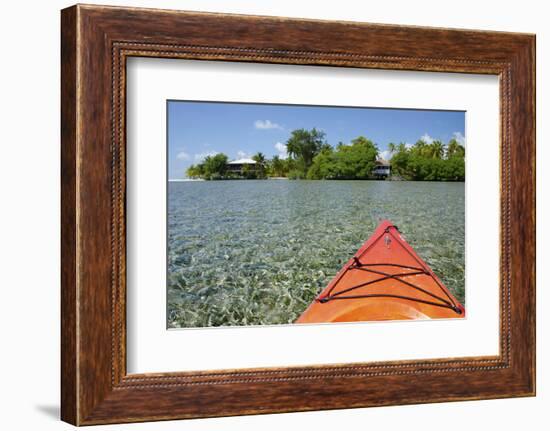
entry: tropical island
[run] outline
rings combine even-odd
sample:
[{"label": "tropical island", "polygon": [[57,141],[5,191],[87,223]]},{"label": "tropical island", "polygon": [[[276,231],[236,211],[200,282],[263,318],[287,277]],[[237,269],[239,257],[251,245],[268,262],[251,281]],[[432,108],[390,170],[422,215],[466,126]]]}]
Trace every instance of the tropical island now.
[{"label": "tropical island", "polygon": [[436,139],[429,143],[421,139],[413,145],[389,143],[388,147],[391,157],[389,161],[381,160],[379,149],[375,143],[363,136],[359,136],[347,144],[340,142],[335,147],[328,143],[324,132],[314,128],[310,130],[302,129],[293,130],[286,143],[287,159],[276,156],[269,160],[260,151],[249,159],[230,161],[227,155],[222,153],[208,156],[201,162],[190,166],[186,171],[186,176],[193,179],[214,180],[285,178],[292,179],[327,180],[352,180],[391,179],[421,181],[465,181],[465,148],[454,137],[446,144]]}]

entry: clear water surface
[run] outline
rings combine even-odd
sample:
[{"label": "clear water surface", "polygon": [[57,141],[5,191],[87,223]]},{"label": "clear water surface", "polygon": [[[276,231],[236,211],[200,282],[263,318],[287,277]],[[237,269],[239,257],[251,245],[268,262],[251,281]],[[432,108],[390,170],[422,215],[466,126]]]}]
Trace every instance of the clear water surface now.
[{"label": "clear water surface", "polygon": [[291,324],[327,284],[343,265],[368,238],[381,220],[388,219],[398,226],[405,238],[459,300],[464,304],[464,276],[465,206],[464,183],[375,181],[332,181],[245,180],[241,181],[170,182],[168,191],[168,327],[173,328],[233,325]]}]

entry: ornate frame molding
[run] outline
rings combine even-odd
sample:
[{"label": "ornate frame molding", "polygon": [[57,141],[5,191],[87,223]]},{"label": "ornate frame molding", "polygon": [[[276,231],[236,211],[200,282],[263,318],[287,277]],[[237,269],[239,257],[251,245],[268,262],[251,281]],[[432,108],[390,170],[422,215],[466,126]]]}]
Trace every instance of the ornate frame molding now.
[{"label": "ornate frame molding", "polygon": [[[74,424],[89,424],[382,405],[533,395],[535,362],[534,311],[535,196],[534,185],[534,36],[530,35],[286,19],[78,5],[62,11],[62,368],[62,419]],[[125,199],[126,59],[131,56],[388,69],[492,74],[500,76],[501,134],[501,299],[500,352],[499,356],[278,368],[126,375]],[[277,30],[255,36],[258,26],[285,31],[285,38],[276,38]],[[312,32],[321,35],[318,42],[306,39]],[[340,37],[336,43],[326,36],[336,31]],[[207,34],[201,30],[205,25],[219,30]],[[263,395],[254,400],[247,396],[252,390]],[[310,395],[306,401],[299,394],[307,390]],[[519,208],[530,217],[520,218]]]}]

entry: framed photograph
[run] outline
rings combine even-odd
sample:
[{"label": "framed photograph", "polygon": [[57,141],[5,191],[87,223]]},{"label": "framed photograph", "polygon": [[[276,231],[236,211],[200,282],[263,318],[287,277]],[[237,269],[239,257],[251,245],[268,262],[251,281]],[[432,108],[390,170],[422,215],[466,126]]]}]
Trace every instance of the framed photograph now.
[{"label": "framed photograph", "polygon": [[535,35],[81,5],[62,10],[62,401],[62,420],[81,425],[527,396],[535,395]]}]

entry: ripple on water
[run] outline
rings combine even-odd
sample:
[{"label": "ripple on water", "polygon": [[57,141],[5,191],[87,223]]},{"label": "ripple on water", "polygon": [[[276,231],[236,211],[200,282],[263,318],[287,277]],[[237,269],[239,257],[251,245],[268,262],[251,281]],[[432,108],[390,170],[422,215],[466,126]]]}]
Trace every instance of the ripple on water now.
[{"label": "ripple on water", "polygon": [[371,234],[381,220],[388,219],[397,225],[407,240],[459,300],[464,304],[464,183],[345,181],[221,181],[217,182],[169,182],[168,224],[168,327],[189,327],[255,325],[292,323]]}]

